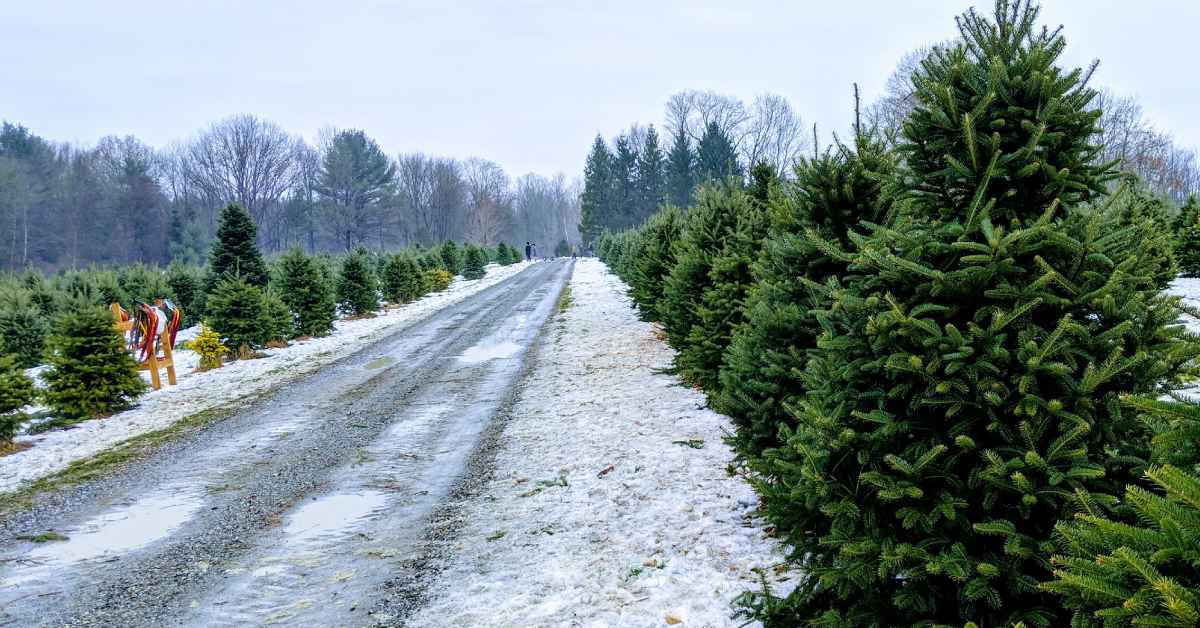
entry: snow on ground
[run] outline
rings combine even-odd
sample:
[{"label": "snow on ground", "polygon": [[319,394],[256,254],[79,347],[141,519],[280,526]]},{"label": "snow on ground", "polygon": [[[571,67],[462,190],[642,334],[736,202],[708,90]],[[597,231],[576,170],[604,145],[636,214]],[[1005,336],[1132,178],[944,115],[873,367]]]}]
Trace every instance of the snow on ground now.
[{"label": "snow on ground", "polygon": [[545,330],[550,336],[525,384],[498,447],[495,476],[480,496],[464,503],[464,529],[450,562],[431,586],[431,602],[410,621],[411,626],[589,626],[733,626],[731,600],[742,591],[759,587],[755,568],[771,569],[783,560],[779,544],[768,537],[752,516],[758,498],[742,478],[726,474],[732,454],[721,438],[731,427],[727,418],[704,408],[703,394],[680,386],[675,378],[657,372],[670,363],[671,350],[655,337],[655,326],[636,320],[623,284],[597,260],[579,260],[570,284],[573,304]]},{"label": "snow on ground", "polygon": [[[286,348],[264,350],[265,358],[233,362],[209,372],[194,372],[199,360],[195,353],[182,347],[182,341],[196,332],[182,329],[176,343],[181,345],[175,352],[178,386],[166,386],[166,370],[159,370],[165,387],[141,396],[136,407],[104,419],[88,421],[68,429],[18,437],[17,442],[29,442],[33,447],[0,458],[0,493],[16,490],[23,484],[63,469],[71,463],[91,456],[136,435],[164,428],[187,416],[204,410],[222,407],[243,397],[257,395],[355,352],[390,333],[398,326],[413,322],[508,278],[524,269],[528,262],[506,266],[488,265],[486,278],[472,281],[457,278],[446,291],[432,294],[408,305],[383,311],[375,318],[336,322],[334,332],[328,336],[294,343]],[[150,373],[142,372],[148,382]]]}]

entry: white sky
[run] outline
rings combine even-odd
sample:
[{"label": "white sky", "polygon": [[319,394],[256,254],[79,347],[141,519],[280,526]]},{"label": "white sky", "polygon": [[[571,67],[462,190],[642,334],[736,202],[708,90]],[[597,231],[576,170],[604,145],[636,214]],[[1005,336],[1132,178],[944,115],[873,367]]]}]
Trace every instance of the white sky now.
[{"label": "white sky", "polygon": [[[851,82],[860,82],[867,103],[876,97],[899,58],[908,50],[955,35],[953,17],[971,5],[971,0],[734,1],[723,3],[648,0],[601,2],[432,2],[296,0],[107,0],[0,0],[0,118],[24,124],[48,139],[92,143],[106,134],[132,134],[157,147],[186,138],[210,122],[234,113],[255,113],[313,141],[323,125],[363,128],[390,153],[420,151],[455,157],[478,155],[500,162],[513,177],[528,172],[579,174],[590,141],[598,131],[608,137],[634,122],[661,124],[666,97],[684,88],[711,89],[749,99],[765,90],[785,95],[807,123],[841,131],[851,121]],[[1150,118],[1186,146],[1200,146],[1200,84],[1195,74],[1200,3],[1194,0],[1044,0],[1043,23],[1066,24],[1067,60],[1077,65],[1101,58],[1095,84],[1138,97]]]}]

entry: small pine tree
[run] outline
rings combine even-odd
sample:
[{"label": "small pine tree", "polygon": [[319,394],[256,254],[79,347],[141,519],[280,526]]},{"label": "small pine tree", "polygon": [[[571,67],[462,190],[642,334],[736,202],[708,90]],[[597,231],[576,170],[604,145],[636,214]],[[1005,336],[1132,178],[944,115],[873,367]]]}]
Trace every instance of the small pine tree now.
[{"label": "small pine tree", "polygon": [[[1200,460],[1196,447],[1200,439],[1200,405],[1137,398],[1131,404],[1143,412],[1147,422],[1158,432],[1155,441],[1160,463],[1144,472],[1148,486],[1130,485],[1125,490],[1124,508],[1108,507],[1080,494],[1081,511],[1072,522],[1060,523],[1057,529],[1064,553],[1053,557],[1055,580],[1042,585],[1044,589],[1061,595],[1067,607],[1075,611],[1070,624],[1077,627],[1153,626],[1191,628],[1200,623],[1200,508],[1200,476],[1196,473]],[[1120,510],[1133,511],[1125,516],[1114,516],[1110,512]]]},{"label": "small pine tree", "polygon": [[18,432],[21,425],[27,418],[22,409],[34,401],[36,394],[32,381],[28,378],[13,355],[0,356],[0,449],[12,441]]},{"label": "small pine tree", "polygon": [[53,316],[56,312],[56,305],[54,292],[45,279],[41,271],[35,268],[28,268],[21,278],[22,285],[28,292],[31,302],[43,316]]},{"label": "small pine tree", "polygon": [[209,297],[206,312],[206,324],[219,334],[223,343],[235,351],[238,357],[247,356],[251,350],[266,343],[269,339],[272,323],[265,318],[264,294],[261,289],[248,283],[239,277],[228,277],[219,283]]},{"label": "small pine tree", "polygon": [[453,280],[453,276],[448,271],[438,268],[430,270],[424,272],[425,281],[424,282],[429,292],[439,292],[447,290]]},{"label": "small pine tree", "polygon": [[317,260],[307,255],[298,248],[292,248],[280,258],[278,278],[279,295],[293,315],[295,323],[294,335],[299,336],[325,336],[333,330],[333,323],[336,318],[336,306],[332,284],[325,275]]},{"label": "small pine tree", "polygon": [[675,264],[674,247],[681,234],[684,220],[683,214],[678,209],[668,206],[651,217],[641,229],[641,243],[640,250],[627,274],[630,287],[630,295],[638,306],[640,317],[647,321],[660,321],[659,305],[663,292],[663,282]]},{"label": "small pine tree", "polygon": [[202,323],[198,335],[187,343],[187,348],[196,353],[200,358],[198,369],[204,371],[219,368],[222,364],[222,359],[229,351],[218,333]]},{"label": "small pine tree", "polygon": [[338,303],[342,310],[349,315],[358,316],[374,312],[379,309],[379,293],[377,279],[372,271],[367,252],[360,247],[347,256],[343,262],[338,279],[337,290]]},{"label": "small pine tree", "polygon": [[439,249],[438,254],[441,259],[441,263],[442,267],[453,275],[461,274],[462,268],[462,252],[456,243],[452,240],[448,240]]},{"label": "small pine tree", "polygon": [[1200,223],[1186,228],[1177,234],[1177,240],[1175,252],[1175,257],[1181,274],[1186,277],[1200,277]]},{"label": "small pine tree", "polygon": [[261,288],[267,285],[269,276],[266,265],[257,245],[257,229],[250,215],[239,204],[230,204],[224,208],[221,215],[214,244],[209,259],[209,292],[228,275],[238,275],[247,283]]},{"label": "small pine tree", "polygon": [[486,274],[486,255],[482,249],[474,245],[468,245],[465,250],[462,274],[465,279],[472,280],[482,279]]},{"label": "small pine tree", "polygon": [[49,326],[46,318],[34,305],[27,292],[16,288],[5,292],[0,305],[0,353],[14,356],[21,368],[30,368],[42,363],[44,356],[46,339],[49,332]]},{"label": "small pine tree", "polygon": [[277,347],[287,346],[287,341],[296,337],[297,320],[295,315],[282,299],[276,290],[269,288],[263,293],[263,309],[262,313],[265,324],[265,344]]},{"label": "small pine tree", "polygon": [[136,360],[127,350],[121,337],[115,329],[111,311],[101,306],[79,304],[66,309],[57,316],[48,344],[49,367],[43,376],[47,387],[43,395],[47,404],[60,422],[69,422],[104,416],[126,408],[148,388],[138,373]]}]

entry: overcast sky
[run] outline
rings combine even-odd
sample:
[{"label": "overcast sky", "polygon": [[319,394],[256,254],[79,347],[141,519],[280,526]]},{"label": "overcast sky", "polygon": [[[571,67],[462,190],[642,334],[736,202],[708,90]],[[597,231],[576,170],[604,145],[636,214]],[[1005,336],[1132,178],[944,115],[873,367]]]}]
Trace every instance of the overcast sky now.
[{"label": "overcast sky", "polygon": [[[750,100],[766,90],[785,95],[807,123],[841,131],[851,121],[851,83],[857,81],[870,102],[905,51],[955,35],[953,17],[971,5],[970,0],[837,0],[773,2],[548,2],[252,1],[3,0],[0,9],[0,118],[24,124],[45,138],[92,143],[106,134],[132,134],[157,147],[186,138],[211,122],[234,113],[255,113],[313,141],[322,126],[363,128],[391,154],[418,151],[458,157],[478,155],[500,162],[512,176],[529,172],[578,174],[591,139],[598,131],[609,137],[634,122],[661,124],[666,97],[684,88],[711,89]],[[1200,86],[1195,69],[1200,3],[1193,0],[1046,0],[1042,22],[1066,25],[1067,60],[1078,65],[1098,57],[1102,63],[1094,84],[1137,96],[1153,121],[1187,146],[1200,146]]]}]

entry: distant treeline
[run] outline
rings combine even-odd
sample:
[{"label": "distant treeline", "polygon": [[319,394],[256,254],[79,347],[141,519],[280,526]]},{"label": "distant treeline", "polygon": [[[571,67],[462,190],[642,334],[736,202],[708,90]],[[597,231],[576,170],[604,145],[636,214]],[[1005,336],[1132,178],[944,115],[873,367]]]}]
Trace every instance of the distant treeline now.
[{"label": "distant treeline", "polygon": [[493,246],[502,241],[535,241],[548,250],[562,240],[579,241],[579,186],[562,175],[510,177],[499,164],[482,158],[454,159],[417,153],[389,156],[363,130],[323,130],[314,146],[270,122],[248,114],[218,121],[188,140],[159,150],[133,137],[106,137],[92,147],[53,142],[16,123],[5,122],[0,130],[0,268],[19,270],[31,265],[50,271],[99,264],[201,262],[208,255],[221,207],[234,201],[247,209],[257,225],[259,244],[268,254],[297,245],[310,252],[345,251],[361,246],[376,250],[431,245],[453,239]]}]

